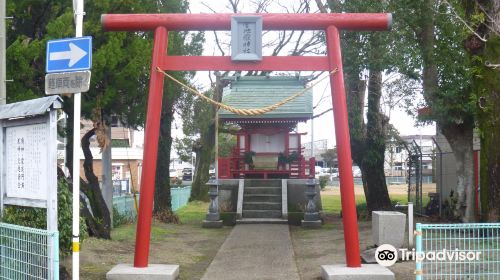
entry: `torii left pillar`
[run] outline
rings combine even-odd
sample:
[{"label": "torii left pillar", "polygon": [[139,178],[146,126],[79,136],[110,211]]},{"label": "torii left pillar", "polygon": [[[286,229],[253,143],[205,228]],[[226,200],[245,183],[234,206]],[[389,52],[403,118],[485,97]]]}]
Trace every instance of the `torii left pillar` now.
[{"label": "torii left pillar", "polygon": [[[351,167],[352,163],[350,145],[345,91],[343,78],[340,45],[340,30],[375,31],[388,30],[393,22],[391,14],[376,13],[338,14],[256,14],[263,18],[263,30],[324,30],[326,34],[328,56],[266,56],[259,62],[245,62],[233,63],[229,56],[167,56],[168,31],[209,30],[230,30],[232,14],[142,14],[102,15],[102,25],[106,31],[154,31],[154,44],[146,124],[145,145],[141,185],[140,208],[138,218],[134,266],[121,267],[121,278],[113,278],[109,275],[113,270],[108,273],[108,279],[137,279],[132,273],[141,274],[146,269],[154,269],[155,265],[148,264],[155,178],[161,108],[163,92],[163,75],[156,68],[171,71],[221,70],[236,71],[331,71],[338,68],[339,72],[330,78],[334,110],[335,128],[339,159],[340,185],[343,217],[346,263],[333,270],[342,272],[331,278],[327,272],[323,277],[329,279],[364,279],[361,275],[378,276],[381,269],[372,271],[368,265],[361,266],[353,179]],[[346,277],[342,278],[343,271],[347,271]],[[376,278],[380,279],[395,279],[393,278]]]}]

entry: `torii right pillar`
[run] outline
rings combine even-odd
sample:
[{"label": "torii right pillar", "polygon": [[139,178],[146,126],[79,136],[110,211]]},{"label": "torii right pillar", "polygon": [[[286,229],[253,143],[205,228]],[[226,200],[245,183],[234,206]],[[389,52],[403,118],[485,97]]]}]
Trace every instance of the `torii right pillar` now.
[{"label": "torii right pillar", "polygon": [[[331,94],[333,107],[336,140],[337,146],[342,148],[337,150],[339,166],[339,172],[342,209],[356,209],[354,190],[346,190],[346,186],[354,186],[352,170],[350,167],[352,166],[351,149],[348,122],[348,115],[342,63],[340,36],[339,30],[334,26],[328,26],[326,30],[327,51],[330,70],[338,69],[339,71],[334,75],[330,75]],[[387,268],[376,264],[366,264],[361,267],[361,262],[356,211],[343,211],[344,241],[345,241],[346,261],[347,266],[343,264],[333,265],[321,265],[322,279],[333,280],[346,280],[350,279],[363,280],[395,280],[394,273]]]}]

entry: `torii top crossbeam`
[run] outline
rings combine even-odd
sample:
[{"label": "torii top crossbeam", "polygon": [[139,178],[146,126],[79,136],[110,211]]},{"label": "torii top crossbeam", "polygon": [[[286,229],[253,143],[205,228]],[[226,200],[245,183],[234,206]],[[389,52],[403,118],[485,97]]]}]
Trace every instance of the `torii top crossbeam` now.
[{"label": "torii top crossbeam", "polygon": [[[236,14],[238,15],[247,16],[255,15],[262,16],[264,30],[326,30],[327,27],[332,26],[342,30],[365,31],[382,31],[390,29],[392,22],[392,18],[391,14],[385,13],[355,13],[303,14],[276,13],[272,14]],[[235,14],[221,14],[216,14],[105,14],[101,16],[102,25],[105,31],[153,31],[157,26],[162,26],[171,31],[189,31],[196,30],[200,31],[211,30],[230,30],[231,26],[231,16]]]},{"label": "torii top crossbeam", "polygon": [[[246,70],[261,71],[326,71],[330,69],[328,57],[324,56],[266,56],[260,63],[248,62],[232,63],[230,57],[226,56],[165,56],[159,57],[158,65],[162,70],[179,71],[191,71],[195,70],[202,71],[219,70],[242,71]],[[326,30],[330,25],[342,30],[372,31],[380,31],[389,29],[392,23],[392,14],[362,13],[356,14],[342,13],[320,14],[237,14],[241,15],[262,15],[264,30]],[[105,31],[143,31],[154,30],[160,26],[165,27],[167,31],[206,30],[230,30],[232,14],[104,14],[101,19]],[[218,69],[213,69],[215,64]]]},{"label": "torii top crossbeam", "polygon": [[[292,71],[297,70],[328,71],[339,70],[335,75],[330,75],[336,141],[338,154],[341,197],[343,218],[346,261],[348,267],[360,267],[359,242],[353,179],[351,167],[352,163],[347,110],[340,45],[340,30],[367,31],[381,31],[390,29],[392,22],[392,14],[376,13],[361,13],[357,14],[341,13],[319,14],[314,14],[104,14],[101,18],[104,31],[154,31],[154,40],[148,101],[143,162],[143,175],[141,179],[141,193],[139,206],[134,267],[144,267],[148,265],[152,214],[161,109],[162,105],[164,76],[156,69],[180,71],[189,70],[223,70]],[[245,16],[262,16],[263,30],[325,30],[327,56],[268,56],[257,62],[232,62],[230,56],[167,56],[168,31],[185,31],[230,30],[232,15]]]}]

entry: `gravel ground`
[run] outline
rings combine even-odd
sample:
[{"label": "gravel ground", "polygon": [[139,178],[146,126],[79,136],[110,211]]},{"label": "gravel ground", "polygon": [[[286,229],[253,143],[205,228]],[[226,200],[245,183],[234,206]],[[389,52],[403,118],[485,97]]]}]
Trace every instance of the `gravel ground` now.
[{"label": "gravel ground", "polygon": [[[290,230],[297,264],[301,278],[302,280],[316,279],[320,279],[320,266],[328,264],[340,264],[345,263],[343,232],[342,225],[340,217],[329,217],[328,222],[321,229],[311,230],[303,229],[297,226],[291,226]],[[415,262],[399,262],[390,268],[395,274],[397,280],[411,280],[415,279],[414,273],[415,267]],[[372,244],[371,222],[367,221],[358,221],[359,229],[360,247],[362,251]]]}]

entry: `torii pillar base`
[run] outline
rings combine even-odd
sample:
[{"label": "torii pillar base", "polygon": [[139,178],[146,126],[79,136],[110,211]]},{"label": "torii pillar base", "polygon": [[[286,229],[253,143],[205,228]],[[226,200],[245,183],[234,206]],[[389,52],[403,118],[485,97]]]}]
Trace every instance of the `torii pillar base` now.
[{"label": "torii pillar base", "polygon": [[135,267],[131,264],[118,264],[109,271],[106,275],[106,280],[177,280],[179,273],[179,265],[157,264],[150,264],[146,267],[140,268]]},{"label": "torii pillar base", "polygon": [[340,265],[321,265],[321,271],[322,279],[325,280],[394,280],[395,276],[393,272],[387,268],[383,266],[376,264],[364,264],[360,267],[348,267],[344,264]]}]

